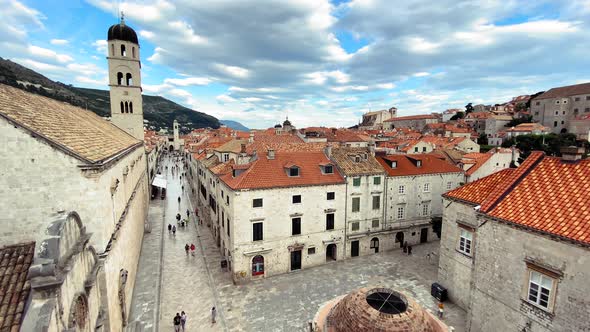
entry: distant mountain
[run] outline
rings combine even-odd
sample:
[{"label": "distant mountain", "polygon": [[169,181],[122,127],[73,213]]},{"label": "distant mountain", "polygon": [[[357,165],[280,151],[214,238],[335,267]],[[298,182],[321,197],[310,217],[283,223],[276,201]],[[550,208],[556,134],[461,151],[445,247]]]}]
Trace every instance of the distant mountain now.
[{"label": "distant mountain", "polygon": [[[106,117],[110,116],[110,99],[108,90],[80,88],[53,81],[42,75],[30,69],[0,57],[0,83],[20,88],[28,91],[90,110],[100,116]],[[143,95],[143,101],[144,119],[148,121],[148,126],[152,129],[171,128],[175,118],[181,125],[185,132],[191,129],[208,127],[217,128],[221,125],[219,120],[210,115],[187,108],[162,97],[156,96]]]},{"label": "distant mountain", "polygon": [[227,126],[227,127],[235,130],[244,131],[248,131],[251,130],[240,123],[236,121],[228,120],[219,120],[221,124]]}]

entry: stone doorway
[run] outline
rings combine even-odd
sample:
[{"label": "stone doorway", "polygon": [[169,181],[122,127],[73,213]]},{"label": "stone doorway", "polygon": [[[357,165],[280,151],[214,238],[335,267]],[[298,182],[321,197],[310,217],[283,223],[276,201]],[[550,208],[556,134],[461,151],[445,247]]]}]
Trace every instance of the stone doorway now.
[{"label": "stone doorway", "polygon": [[336,244],[329,244],[326,248],[326,261],[333,261],[337,260],[337,248]]},{"label": "stone doorway", "polygon": [[403,247],[404,239],[404,233],[402,232],[397,232],[396,235],[396,242],[398,242],[401,249]]}]

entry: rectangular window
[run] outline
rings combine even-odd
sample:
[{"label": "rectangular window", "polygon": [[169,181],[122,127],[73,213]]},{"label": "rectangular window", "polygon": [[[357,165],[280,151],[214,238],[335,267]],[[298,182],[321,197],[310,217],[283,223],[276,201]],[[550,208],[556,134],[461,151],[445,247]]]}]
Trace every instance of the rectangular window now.
[{"label": "rectangular window", "polygon": [[295,204],[301,203],[301,195],[293,195],[292,198],[292,203]]},{"label": "rectangular window", "polygon": [[352,212],[359,212],[360,210],[360,197],[353,197],[352,200]]},{"label": "rectangular window", "polygon": [[379,219],[373,219],[372,222],[372,228],[378,228],[380,223],[379,224]]},{"label": "rectangular window", "polygon": [[308,255],[310,255],[315,254],[316,250],[316,248],[314,247],[310,247],[312,248],[308,248]]},{"label": "rectangular window", "polygon": [[333,166],[329,165],[328,165],[324,167],[324,173],[327,174],[332,174],[333,172]]},{"label": "rectangular window", "polygon": [[528,302],[536,305],[549,310],[551,296],[551,292],[553,289],[554,279],[544,274],[530,269],[529,274],[529,281],[527,298]]},{"label": "rectangular window", "polygon": [[261,198],[256,198],[258,199],[253,199],[253,207],[255,208],[259,207],[263,207],[263,199]]},{"label": "rectangular window", "polygon": [[351,224],[351,230],[354,231],[358,231],[360,227],[359,222],[354,222],[352,223]]},{"label": "rectangular window", "polygon": [[539,100],[538,102],[537,100],[536,105],[539,106],[540,104]]},{"label": "rectangular window", "polygon": [[262,222],[252,223],[253,229],[253,241],[259,241],[263,240],[263,224]]},{"label": "rectangular window", "polygon": [[227,222],[227,234],[229,238],[230,235],[230,221],[228,217]]},{"label": "rectangular window", "polygon": [[404,219],[405,213],[405,208],[403,207],[398,207],[397,210],[397,219]]},{"label": "rectangular window", "polygon": [[400,185],[398,188],[398,193],[401,194],[405,194],[405,185]]},{"label": "rectangular window", "polygon": [[299,168],[297,167],[291,167],[289,170],[289,176],[294,177],[298,177],[299,175]]},{"label": "rectangular window", "polygon": [[353,186],[357,187],[361,185],[361,179],[360,177],[356,177],[354,178],[353,179]]},{"label": "rectangular window", "polygon": [[426,192],[430,192],[430,188],[429,183],[425,183],[423,187],[423,191]]},{"label": "rectangular window", "polygon": [[223,162],[228,162],[229,160],[229,155],[228,153],[224,153],[223,156]]},{"label": "rectangular window", "polygon": [[299,218],[292,218],[292,235],[300,235],[301,233],[301,218],[297,217]]},{"label": "rectangular window", "polygon": [[426,146],[425,148],[424,146],[422,149],[423,152],[426,152],[427,150]]},{"label": "rectangular window", "polygon": [[330,213],[326,214],[326,230],[333,230],[334,228],[334,213]]},{"label": "rectangular window", "polygon": [[226,196],[226,204],[229,205],[230,204],[229,201],[229,196]]},{"label": "rectangular window", "polygon": [[473,233],[465,229],[461,229],[459,243],[459,247],[458,249],[459,251],[468,255],[471,255],[472,249],[472,237]]},{"label": "rectangular window", "polygon": [[373,196],[372,199],[372,206],[373,210],[376,210],[380,209],[380,196]]},{"label": "rectangular window", "polygon": [[586,96],[586,100],[590,100],[590,96]]},{"label": "rectangular window", "polygon": [[378,177],[374,177],[373,180],[374,185],[380,185],[381,183],[381,177],[377,176]]},{"label": "rectangular window", "polygon": [[419,148],[417,147],[415,147],[414,150],[414,152],[418,152]]},{"label": "rectangular window", "polygon": [[580,101],[580,97],[575,97],[575,101]]},{"label": "rectangular window", "polygon": [[335,198],[335,192],[327,192],[327,200],[334,200]]},{"label": "rectangular window", "polygon": [[452,188],[452,182],[447,182],[447,190],[453,189]]},{"label": "rectangular window", "polygon": [[427,216],[429,215],[429,211],[430,203],[423,203],[422,206],[422,214],[423,216]]}]

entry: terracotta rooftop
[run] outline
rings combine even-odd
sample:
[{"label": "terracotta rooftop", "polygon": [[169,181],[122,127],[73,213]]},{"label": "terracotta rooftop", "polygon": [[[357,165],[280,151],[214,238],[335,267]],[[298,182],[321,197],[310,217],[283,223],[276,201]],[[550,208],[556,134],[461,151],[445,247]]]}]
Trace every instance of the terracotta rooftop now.
[{"label": "terracotta rooftop", "polygon": [[5,331],[18,332],[20,328],[30,291],[30,284],[27,278],[28,271],[34,257],[35,242],[7,246],[0,248],[0,330]]},{"label": "terracotta rooftop", "polygon": [[60,149],[68,152],[78,158],[90,163],[96,163],[110,158],[132,147],[143,143],[92,112],[73,106],[69,104],[26,92],[0,83],[0,117],[4,117],[18,126],[23,128]]},{"label": "terracotta rooftop", "polygon": [[590,94],[590,83],[585,83],[581,84],[553,88],[538,96],[534,100],[550,99],[551,98],[567,97],[577,95]]},{"label": "terracotta rooftop", "polygon": [[243,144],[247,144],[248,142],[247,140],[235,139],[233,139],[214,149],[217,151],[222,152],[230,152],[239,153],[241,149],[241,145]]},{"label": "terracotta rooftop", "polygon": [[385,122],[408,121],[406,120],[422,120],[431,119],[435,119],[439,118],[435,115],[412,115],[410,116],[395,117],[384,121]]},{"label": "terracotta rooftop", "polygon": [[[348,176],[372,174],[384,174],[385,172],[379,163],[371,153],[368,148],[333,148],[331,154],[331,158],[343,173]],[[357,156],[359,161],[355,161]]]},{"label": "terracotta rooftop", "polygon": [[[590,195],[590,159],[573,162],[563,161],[559,158],[546,156],[541,152],[535,151],[519,167],[510,171],[506,174],[494,174],[444,194],[450,198],[455,198],[467,201],[477,201],[481,206],[480,212],[498,219],[522,226],[526,228],[561,237],[586,245],[590,245],[590,205],[587,200]],[[487,182],[489,186],[481,188],[483,182]]]},{"label": "terracotta rooftop", "polygon": [[[335,168],[333,174],[322,174],[320,164],[330,162],[323,152],[316,151],[314,152],[275,152],[275,159],[268,159],[266,153],[258,155],[258,159],[250,163],[250,167],[235,177],[229,172],[220,176],[221,180],[233,189],[266,189],[280,187],[305,186],[335,184],[344,183],[342,175]],[[299,176],[288,176],[286,165],[290,165],[295,163],[299,168]]]},{"label": "terracotta rooftop", "polygon": [[[377,160],[382,166],[388,174],[390,176],[404,176],[419,175],[462,172],[462,170],[448,162],[442,158],[432,154],[418,154],[414,155],[383,155],[377,156]],[[392,162],[396,162],[395,167],[392,167]],[[420,161],[422,165],[418,166],[418,161]]]},{"label": "terracotta rooftop", "polygon": [[474,163],[474,166],[470,167],[466,172],[467,175],[471,175],[478,169],[488,161],[493,155],[494,154],[488,153],[468,153],[463,156],[462,162],[465,163],[470,163],[470,162]]}]

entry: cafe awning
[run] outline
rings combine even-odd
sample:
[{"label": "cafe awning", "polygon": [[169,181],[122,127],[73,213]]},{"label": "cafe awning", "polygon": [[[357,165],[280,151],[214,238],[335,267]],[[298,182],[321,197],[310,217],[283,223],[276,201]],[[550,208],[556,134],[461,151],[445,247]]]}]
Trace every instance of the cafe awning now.
[{"label": "cafe awning", "polygon": [[167,185],[167,182],[165,178],[161,175],[156,175],[153,180],[152,182],[152,186],[160,187],[165,189]]}]

